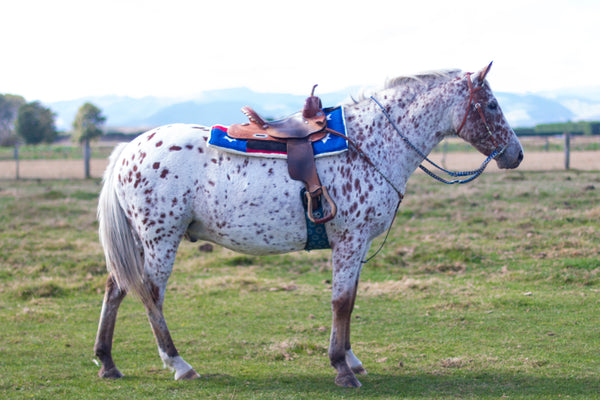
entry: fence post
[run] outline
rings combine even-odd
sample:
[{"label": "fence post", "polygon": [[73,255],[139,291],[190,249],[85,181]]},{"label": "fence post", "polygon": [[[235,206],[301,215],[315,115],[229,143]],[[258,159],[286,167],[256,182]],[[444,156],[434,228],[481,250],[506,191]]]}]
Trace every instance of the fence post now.
[{"label": "fence post", "polygon": [[20,179],[19,166],[19,142],[15,143],[14,156],[16,163],[16,180],[18,180]]},{"label": "fence post", "polygon": [[564,132],[564,136],[565,160],[565,169],[568,170],[570,169],[570,132]]},{"label": "fence post", "polygon": [[84,148],[84,168],[85,178],[88,179],[90,178],[90,160],[91,152],[89,139],[85,139]]}]

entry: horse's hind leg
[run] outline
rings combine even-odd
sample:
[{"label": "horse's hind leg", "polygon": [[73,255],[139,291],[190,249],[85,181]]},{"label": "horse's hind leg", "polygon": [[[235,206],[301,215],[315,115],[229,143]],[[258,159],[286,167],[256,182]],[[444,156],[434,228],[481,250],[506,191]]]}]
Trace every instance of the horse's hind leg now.
[{"label": "horse's hind leg", "polygon": [[151,326],[157,343],[159,354],[165,366],[175,371],[175,380],[187,380],[201,377],[178,353],[176,349],[167,326],[163,313],[162,308],[164,297],[164,289],[162,290],[150,282],[150,288],[153,295],[154,304],[146,307],[149,321]]},{"label": "horse's hind leg", "polygon": [[175,371],[175,380],[185,380],[198,378],[199,374],[179,355],[171,337],[166,321],[163,314],[163,305],[167,282],[170,275],[175,258],[175,250],[179,242],[163,241],[155,244],[152,248],[146,249],[145,269],[146,275],[144,280],[147,292],[151,294],[151,298],[144,300],[148,318],[157,343],[159,354],[165,366]]},{"label": "horse's hind leg", "polygon": [[119,378],[123,376],[116,366],[112,358],[112,348],[113,336],[118,309],[126,293],[119,289],[112,275],[109,275],[106,284],[105,294],[104,298],[97,335],[94,347],[94,353],[100,360],[101,364],[101,368],[99,372],[99,376],[105,378]]}]

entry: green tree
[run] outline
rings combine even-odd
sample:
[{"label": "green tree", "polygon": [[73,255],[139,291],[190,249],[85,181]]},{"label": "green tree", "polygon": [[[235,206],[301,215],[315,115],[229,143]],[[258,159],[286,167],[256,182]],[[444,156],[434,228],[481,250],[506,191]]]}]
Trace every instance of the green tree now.
[{"label": "green tree", "polygon": [[85,178],[90,178],[90,160],[91,156],[90,141],[101,136],[103,132],[101,128],[107,118],[102,115],[102,111],[92,103],[87,102],[80,107],[73,123],[74,136],[79,142],[84,144],[84,170]]},{"label": "green tree", "polygon": [[18,135],[24,139],[27,144],[38,144],[42,142],[52,143],[56,137],[57,134],[54,121],[55,115],[49,108],[45,107],[40,103],[36,101],[30,103],[26,103],[19,108],[17,118],[15,124],[15,129]]},{"label": "green tree", "polygon": [[25,99],[21,96],[6,94],[0,94],[0,146],[11,146],[17,141],[17,137],[14,131],[14,126],[18,113],[19,108],[26,103]]},{"label": "green tree", "polygon": [[101,136],[103,134],[102,127],[106,119],[102,114],[102,111],[92,103],[87,102],[80,107],[73,123],[74,137],[79,143],[83,143]]}]

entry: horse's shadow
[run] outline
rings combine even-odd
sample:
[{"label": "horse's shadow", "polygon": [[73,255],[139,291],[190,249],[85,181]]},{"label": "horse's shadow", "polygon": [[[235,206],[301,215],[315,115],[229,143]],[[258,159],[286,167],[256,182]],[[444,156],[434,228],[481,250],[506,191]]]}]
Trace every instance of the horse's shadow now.
[{"label": "horse's shadow", "polygon": [[242,395],[246,389],[249,393],[277,393],[284,395],[287,389],[300,399],[304,393],[308,398],[319,398],[320,393],[324,396],[329,396],[337,390],[347,396],[354,394],[367,397],[372,394],[378,397],[403,398],[483,398],[543,398],[547,397],[580,398],[600,398],[600,379],[593,377],[580,378],[576,377],[548,377],[517,373],[513,374],[489,372],[480,372],[466,373],[462,371],[460,375],[409,374],[371,374],[359,377],[363,385],[360,389],[339,388],[333,384],[333,376],[320,374],[310,375],[274,375],[267,378],[257,380],[255,376],[205,375],[198,381],[204,386],[228,388],[236,386],[236,393]]}]

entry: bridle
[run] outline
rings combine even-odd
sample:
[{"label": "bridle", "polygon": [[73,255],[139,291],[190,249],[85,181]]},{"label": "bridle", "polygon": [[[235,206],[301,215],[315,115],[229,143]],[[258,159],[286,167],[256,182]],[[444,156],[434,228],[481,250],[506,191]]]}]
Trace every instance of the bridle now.
[{"label": "bridle", "polygon": [[475,88],[473,86],[471,78],[472,73],[468,72],[470,73],[466,73],[467,77],[467,83],[469,91],[469,100],[467,110],[460,126],[456,133],[458,136],[465,125],[472,106],[476,109],[487,131],[491,138],[493,144],[494,144],[497,150],[501,147],[497,143],[483,112],[481,104],[477,103],[473,104],[475,94],[483,88],[483,84]]},{"label": "bridle", "polygon": [[[462,184],[470,182],[480,176],[491,161],[501,155],[507,147],[498,145],[494,135],[485,117],[480,103],[473,103],[475,94],[483,88],[483,86],[474,87],[471,78],[472,73],[466,73],[469,92],[469,99],[466,112],[461,124],[456,133],[456,136],[461,132],[465,125],[471,110],[472,105],[476,109],[495,147],[493,151],[481,165],[478,169],[467,171],[450,171],[438,165],[432,161],[420,150],[402,133],[394,122],[389,114],[373,95],[369,98],[377,104],[388,121],[403,141],[413,150],[426,161],[432,165],[450,176],[455,178],[466,177],[465,179],[447,180],[437,175],[422,164],[418,167],[433,178],[445,184]],[[398,194],[400,201],[403,199],[403,194],[377,166],[362,150],[358,145],[347,136],[326,127],[327,132],[346,139],[359,154],[364,159],[369,163]]]},{"label": "bridle", "polygon": [[[469,100],[466,112],[461,124],[456,133],[457,135],[461,132],[465,125],[472,106],[476,109],[493,143],[496,147],[478,169],[470,171],[461,171],[463,172],[450,171],[438,165],[432,161],[421,151],[404,135],[403,135],[386,110],[373,96],[369,98],[377,104],[390,124],[405,143],[426,161],[440,170],[453,177],[468,177],[465,179],[457,179],[450,181],[443,178],[435,174],[421,164],[419,167],[430,176],[439,181],[446,184],[463,184],[471,181],[480,176],[491,161],[503,153],[506,147],[498,145],[486,119],[480,103],[473,104],[475,94],[484,87],[480,86],[474,88],[471,79],[472,73],[467,73],[467,83],[469,91]],[[405,195],[401,191],[377,166],[362,150],[355,142],[345,135],[328,128],[325,128],[327,132],[346,139],[364,160],[368,162],[395,191],[398,195],[399,199],[394,216],[394,220],[397,214],[397,211]],[[393,220],[378,250],[362,263],[366,263],[375,257],[382,249],[386,242],[393,224]]]},{"label": "bridle", "polygon": [[445,184],[463,184],[471,181],[480,176],[491,161],[501,155],[507,146],[499,146],[487,122],[480,103],[473,104],[474,98],[476,93],[484,87],[480,86],[474,88],[471,79],[472,73],[467,73],[467,83],[469,90],[469,99],[467,108],[465,115],[459,128],[456,133],[457,135],[461,132],[465,125],[472,106],[477,110],[487,131],[490,136],[495,148],[478,169],[467,171],[450,171],[438,165],[432,161],[421,151],[413,145],[407,137],[403,135],[386,110],[373,96],[370,97],[379,107],[388,121],[404,142],[426,161],[438,169],[452,177],[458,178],[461,177],[467,177],[463,179],[447,180],[437,175],[425,167],[422,163],[419,168],[433,178]]}]

